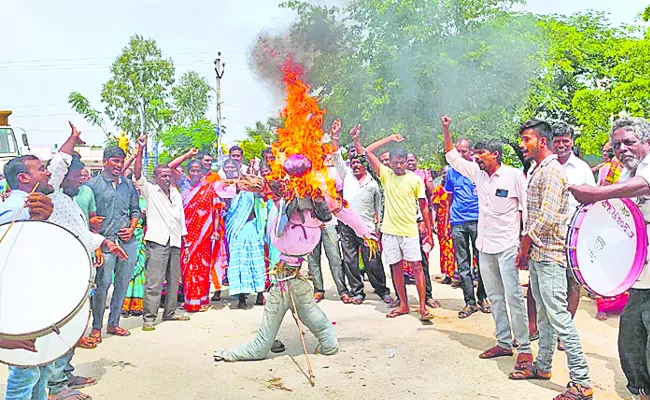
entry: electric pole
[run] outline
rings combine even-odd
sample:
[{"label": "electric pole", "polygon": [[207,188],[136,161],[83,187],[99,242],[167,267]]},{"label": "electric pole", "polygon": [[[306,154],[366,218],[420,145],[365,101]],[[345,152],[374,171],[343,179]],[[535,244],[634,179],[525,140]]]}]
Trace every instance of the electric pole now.
[{"label": "electric pole", "polygon": [[216,77],[216,104],[217,122],[217,126],[215,130],[217,134],[217,153],[218,165],[221,166],[223,153],[222,148],[222,137],[224,133],[222,130],[223,128],[222,123],[221,100],[221,90],[220,83],[222,78],[224,74],[225,66],[225,62],[221,62],[221,52],[218,52],[218,57],[214,60]]}]

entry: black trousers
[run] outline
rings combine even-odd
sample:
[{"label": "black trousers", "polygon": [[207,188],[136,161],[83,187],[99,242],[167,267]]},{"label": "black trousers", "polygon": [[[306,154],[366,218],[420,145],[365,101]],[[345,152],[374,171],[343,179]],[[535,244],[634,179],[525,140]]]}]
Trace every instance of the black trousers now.
[{"label": "black trousers", "polygon": [[339,221],[339,228],[344,270],[350,286],[350,294],[353,296],[362,296],[365,298],[363,279],[359,264],[359,250],[361,250],[361,254],[366,273],[375,292],[380,298],[390,294],[390,290],[386,285],[386,279],[383,264],[381,258],[381,254],[376,254],[371,260],[370,255],[370,250],[365,244],[362,238],[359,238],[350,227]]},{"label": "black trousers", "polygon": [[478,252],[476,248],[477,226],[477,221],[471,221],[458,225],[452,226],[452,236],[456,260],[458,266],[464,297],[465,305],[472,306],[476,305],[476,297],[480,303],[487,299],[487,295],[483,283],[480,272],[480,264],[478,270],[478,285],[475,298],[472,269],[472,262],[474,254],[478,258]]},{"label": "black trousers", "polygon": [[620,319],[618,342],[619,357],[623,371],[628,381],[627,389],[634,395],[645,395],[650,394],[650,289],[630,289],[629,294],[629,299]]}]

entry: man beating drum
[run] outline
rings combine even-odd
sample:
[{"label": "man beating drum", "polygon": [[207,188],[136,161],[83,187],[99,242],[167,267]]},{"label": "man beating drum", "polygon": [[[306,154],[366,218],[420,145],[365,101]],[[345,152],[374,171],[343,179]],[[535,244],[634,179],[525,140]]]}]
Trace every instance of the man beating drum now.
[{"label": "man beating drum", "polygon": [[[24,156],[12,160],[5,166],[4,171],[9,185],[12,189],[12,194],[0,207],[0,224],[16,220],[46,220],[69,230],[80,239],[89,252],[101,246],[122,259],[127,256],[118,245],[88,230],[88,224],[73,197],[78,191],[83,163],[72,157],[75,144],[82,143],[79,133],[71,123],[72,134],[51,161],[50,170],[46,169],[36,156]],[[26,398],[37,399],[47,399],[48,380],[57,381],[59,376],[72,358],[72,351],[47,365],[26,368],[10,366],[7,382],[6,399]],[[89,397],[67,387],[64,380],[51,388],[50,394],[67,398],[81,399]],[[11,341],[1,340],[0,345],[6,349],[37,351],[34,340],[24,341]]]},{"label": "man beating drum", "polygon": [[[635,198],[647,224],[650,220],[650,158],[650,121],[641,118],[622,117],[614,123],[610,135],[612,145],[617,157],[624,167],[619,183],[608,186],[594,187],[586,185],[572,186],[568,188],[580,203],[594,203],[603,200],[621,198]],[[628,390],[643,400],[650,400],[650,361],[647,348],[650,335],[647,327],[650,323],[650,317],[645,311],[650,309],[650,269],[646,264],[640,276],[630,290],[629,299],[620,319],[618,346],[621,365],[628,381]]]}]

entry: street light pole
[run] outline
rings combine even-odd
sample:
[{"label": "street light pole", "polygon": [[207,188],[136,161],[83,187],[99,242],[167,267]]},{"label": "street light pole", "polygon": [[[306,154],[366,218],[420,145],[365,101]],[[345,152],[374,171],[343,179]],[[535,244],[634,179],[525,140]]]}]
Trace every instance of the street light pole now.
[{"label": "street light pole", "polygon": [[221,52],[218,52],[218,57],[214,60],[216,77],[216,103],[217,123],[217,127],[215,131],[218,132],[217,143],[217,157],[219,165],[221,165],[223,153],[222,148],[222,139],[223,133],[221,103],[221,78],[223,77],[225,68],[225,62],[221,62]]}]

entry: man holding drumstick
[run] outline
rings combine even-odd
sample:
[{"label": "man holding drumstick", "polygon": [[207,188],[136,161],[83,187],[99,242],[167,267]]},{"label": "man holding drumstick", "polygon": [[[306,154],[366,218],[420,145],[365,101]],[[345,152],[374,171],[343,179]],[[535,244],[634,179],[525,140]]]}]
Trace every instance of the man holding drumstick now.
[{"label": "man holding drumstick", "polygon": [[[52,213],[53,205],[47,194],[52,192],[52,188],[48,183],[49,173],[37,157],[31,155],[27,155],[10,160],[4,167],[4,174],[11,189],[11,195],[0,206],[0,223],[10,223],[15,215],[17,220],[47,220]],[[45,396],[49,366],[24,368],[9,367],[9,374],[7,380],[6,399],[25,398],[31,399],[33,391],[36,390]],[[0,347],[6,349],[21,349],[36,352],[35,340],[12,340],[0,339]],[[37,191],[33,190],[38,183]]]},{"label": "man holding drumstick", "polygon": [[[124,251],[114,243],[88,231],[88,223],[84,218],[81,210],[73,199],[81,183],[81,172],[83,165],[80,161],[72,158],[75,144],[82,143],[79,133],[71,123],[72,133],[59,152],[54,155],[48,171],[38,158],[33,156],[25,156],[10,161],[5,167],[5,174],[12,190],[12,196],[0,206],[0,224],[11,221],[18,210],[21,210],[16,220],[36,219],[48,221],[68,229],[81,239],[89,253],[102,246],[109,252],[120,258],[126,258]],[[6,392],[6,399],[38,399],[45,398],[49,378],[55,378],[57,383],[50,393],[61,398],[82,399],[88,396],[68,388],[65,376],[61,379],[57,378],[72,358],[73,353],[71,352],[42,367],[32,367],[26,368],[10,367]],[[39,191],[50,196],[47,200],[39,200],[51,204],[48,208],[35,206],[38,199],[32,199],[36,193],[28,195],[36,186]],[[20,348],[31,351],[36,351],[34,341],[26,341],[21,343],[4,343],[4,348]],[[27,207],[30,211],[23,209],[19,199],[27,195]],[[35,215],[30,215],[32,208]],[[16,200],[9,201],[13,196]],[[71,165],[76,167],[69,170]]]},{"label": "man holding drumstick", "polygon": [[[610,133],[611,142],[617,158],[625,166],[618,183],[607,186],[595,187],[584,185],[568,187],[576,200],[582,203],[589,203],[616,198],[636,198],[636,202],[643,214],[647,224],[650,220],[650,122],[642,118],[622,117],[614,123]],[[629,300],[620,318],[618,346],[622,369],[628,381],[627,389],[635,395],[639,395],[641,400],[650,400],[650,360],[648,356],[648,349],[650,317],[647,312],[650,308],[650,269],[646,264],[639,278],[629,291]]]}]

